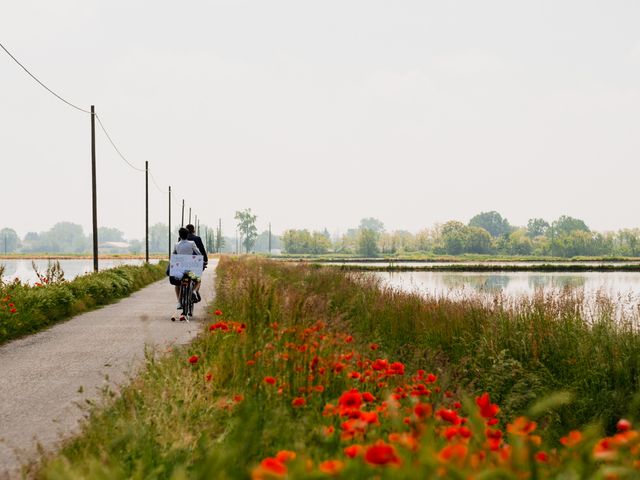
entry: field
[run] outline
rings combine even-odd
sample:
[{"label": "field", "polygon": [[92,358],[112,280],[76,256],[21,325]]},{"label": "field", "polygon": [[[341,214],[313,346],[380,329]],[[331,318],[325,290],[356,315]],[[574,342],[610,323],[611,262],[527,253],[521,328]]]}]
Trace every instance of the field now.
[{"label": "field", "polygon": [[428,299],[383,288],[372,278],[335,269],[260,260],[223,258],[218,268],[217,300],[202,336],[192,344],[163,356],[148,352],[146,370],[106,409],[94,411],[82,435],[66,445],[59,456],[49,459],[36,474],[42,478],[276,478],[373,478],[634,478],[640,452],[638,431],[634,430],[640,338],[634,318],[613,319],[608,299],[601,299],[599,318],[588,326],[580,317],[577,296],[538,297],[534,302],[488,305],[470,298],[462,302]]}]

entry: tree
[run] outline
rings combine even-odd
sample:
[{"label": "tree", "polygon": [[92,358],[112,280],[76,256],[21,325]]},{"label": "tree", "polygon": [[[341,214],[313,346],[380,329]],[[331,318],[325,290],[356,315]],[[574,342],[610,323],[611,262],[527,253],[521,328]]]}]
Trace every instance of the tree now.
[{"label": "tree", "polygon": [[[149,227],[149,251],[156,253],[167,252],[169,247],[168,226],[163,223],[157,223]],[[172,235],[171,248],[173,248],[174,244],[177,240],[177,235]],[[143,244],[142,249],[146,248]]]},{"label": "tree", "polygon": [[0,232],[0,251],[4,253],[11,253],[15,252],[20,248],[21,244],[20,240],[17,234],[14,229],[8,228],[3,228]]},{"label": "tree", "polygon": [[98,237],[100,242],[124,242],[124,233],[116,228],[104,227],[98,227]]},{"label": "tree", "polygon": [[557,220],[553,222],[551,227],[552,235],[570,234],[575,231],[590,232],[590,230],[583,220],[571,217],[566,215],[561,215]]},{"label": "tree", "polygon": [[484,229],[485,228],[471,226],[466,228],[466,239],[464,247],[465,252],[483,254],[490,253],[492,245],[492,238],[489,232]]},{"label": "tree", "polygon": [[507,235],[511,232],[512,229],[507,219],[503,219],[499,213],[495,211],[488,212],[483,212],[475,216],[470,220],[468,225],[474,227],[479,227],[484,229],[492,235],[490,236],[497,237]]},{"label": "tree", "polygon": [[235,218],[238,222],[237,227],[243,239],[242,242],[245,247],[246,254],[252,249],[258,234],[257,231],[256,222],[257,216],[252,214],[250,208],[242,211],[236,211]]},{"label": "tree", "polygon": [[458,221],[448,221],[442,227],[442,239],[445,252],[452,255],[456,255],[464,253],[466,244],[466,234],[467,227],[462,223]]},{"label": "tree", "polygon": [[88,249],[89,245],[88,239],[84,234],[82,226],[69,222],[58,222],[48,231],[40,234],[35,251],[62,253],[83,253]]},{"label": "tree", "polygon": [[546,234],[550,226],[548,222],[541,218],[533,218],[528,220],[527,227],[527,235],[531,238],[547,235]]},{"label": "tree", "polygon": [[222,252],[225,246],[226,242],[225,238],[222,233],[221,226],[219,226],[216,231],[215,240],[215,251],[219,253]]},{"label": "tree", "polygon": [[373,231],[379,234],[384,231],[384,223],[377,219],[372,217],[364,218],[360,221],[359,230],[368,229]]},{"label": "tree", "polygon": [[535,238],[541,235],[530,235],[530,228],[525,229],[518,229],[510,234],[508,242],[508,247],[509,253],[516,255],[530,255],[533,251],[533,243],[530,237]]},{"label": "tree", "polygon": [[358,239],[358,253],[363,256],[368,257],[373,257],[377,256],[378,252],[378,242],[379,232],[368,228],[363,228],[359,230]]}]

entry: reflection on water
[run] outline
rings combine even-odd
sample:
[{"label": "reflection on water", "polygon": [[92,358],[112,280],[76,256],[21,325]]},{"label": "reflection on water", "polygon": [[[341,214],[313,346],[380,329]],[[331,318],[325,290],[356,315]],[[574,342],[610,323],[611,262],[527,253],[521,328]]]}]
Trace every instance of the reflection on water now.
[{"label": "reflection on water", "polygon": [[590,316],[597,315],[597,309],[609,302],[614,310],[623,310],[639,319],[640,305],[640,272],[586,272],[582,273],[568,272],[490,272],[370,272],[382,280],[384,284],[400,290],[436,297],[444,297],[452,299],[460,299],[478,295],[488,301],[493,301],[497,295],[507,300],[533,296],[541,293],[553,295],[569,295],[580,299],[583,308],[591,312]]},{"label": "reflection on water", "polygon": [[[17,278],[24,282],[33,284],[39,280],[32,266],[32,259],[13,259],[9,260],[0,260],[0,265],[4,265],[5,269],[2,280],[6,282],[10,282]],[[66,280],[71,280],[76,277],[93,271],[93,261],[90,259],[63,259],[59,261]],[[145,261],[141,259],[99,259],[99,269],[103,270],[116,267],[122,265],[140,265]],[[35,262],[37,269],[42,273],[46,271],[49,261],[45,259],[36,259]],[[158,263],[158,259],[151,259],[149,263]]]}]

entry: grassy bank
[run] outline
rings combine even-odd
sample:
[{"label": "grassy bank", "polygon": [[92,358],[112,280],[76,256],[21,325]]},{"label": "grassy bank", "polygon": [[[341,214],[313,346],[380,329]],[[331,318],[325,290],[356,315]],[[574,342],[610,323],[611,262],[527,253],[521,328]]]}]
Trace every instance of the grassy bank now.
[{"label": "grassy bank", "polygon": [[133,292],[165,276],[166,262],[155,265],[147,264],[140,266],[122,266],[78,277],[71,281],[53,281],[49,283],[39,283],[33,286],[16,281],[6,284],[0,283],[0,344],[23,335],[34,333],[55,323],[129,295]]},{"label": "grassy bank", "polygon": [[[216,312],[200,338],[160,359],[149,353],[145,372],[125,389],[109,409],[95,411],[82,436],[71,442],[37,474],[41,478],[284,478],[350,478],[508,478],[586,478],[633,477],[638,456],[638,434],[627,421],[616,425],[619,433],[602,439],[597,427],[569,431],[598,417],[611,418],[621,409],[627,410],[636,387],[638,334],[629,324],[616,325],[605,315],[589,329],[573,311],[577,298],[541,298],[532,304],[496,305],[491,309],[472,299],[459,303],[380,290],[375,280],[349,275],[338,270],[256,260],[222,258],[218,268]],[[546,395],[560,387],[574,391],[574,401],[568,409],[569,395]],[[528,418],[514,416],[527,411]]]},{"label": "grassy bank", "polygon": [[364,257],[352,254],[283,254],[269,257],[280,260],[320,263],[331,263],[338,262],[361,263],[394,262],[417,263],[431,262],[436,263],[457,263],[476,262],[480,263],[503,262],[535,262],[539,263],[560,262],[640,262],[640,258],[636,257],[602,256],[583,256],[569,257],[502,255],[476,254],[446,255],[414,254],[380,255],[376,257]]},{"label": "grassy bank", "polygon": [[526,265],[498,264],[494,263],[460,264],[434,265],[421,265],[417,264],[409,265],[398,265],[390,264],[386,266],[368,265],[366,263],[354,264],[347,264],[339,265],[340,268],[347,271],[362,271],[417,272],[423,271],[450,272],[640,272],[640,263],[636,264],[611,264],[605,265],[594,263],[587,264],[549,264],[545,263]]}]

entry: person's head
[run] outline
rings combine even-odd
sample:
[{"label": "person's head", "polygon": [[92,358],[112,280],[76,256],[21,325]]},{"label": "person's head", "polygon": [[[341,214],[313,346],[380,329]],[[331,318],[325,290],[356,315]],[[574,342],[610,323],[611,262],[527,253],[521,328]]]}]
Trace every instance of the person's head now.
[{"label": "person's head", "polygon": [[193,234],[195,233],[195,229],[194,225],[190,224],[187,224],[185,228],[187,229],[189,233]]},{"label": "person's head", "polygon": [[189,232],[186,228],[182,227],[183,228],[180,228],[178,232],[179,234],[180,239],[186,240],[189,234]]}]

